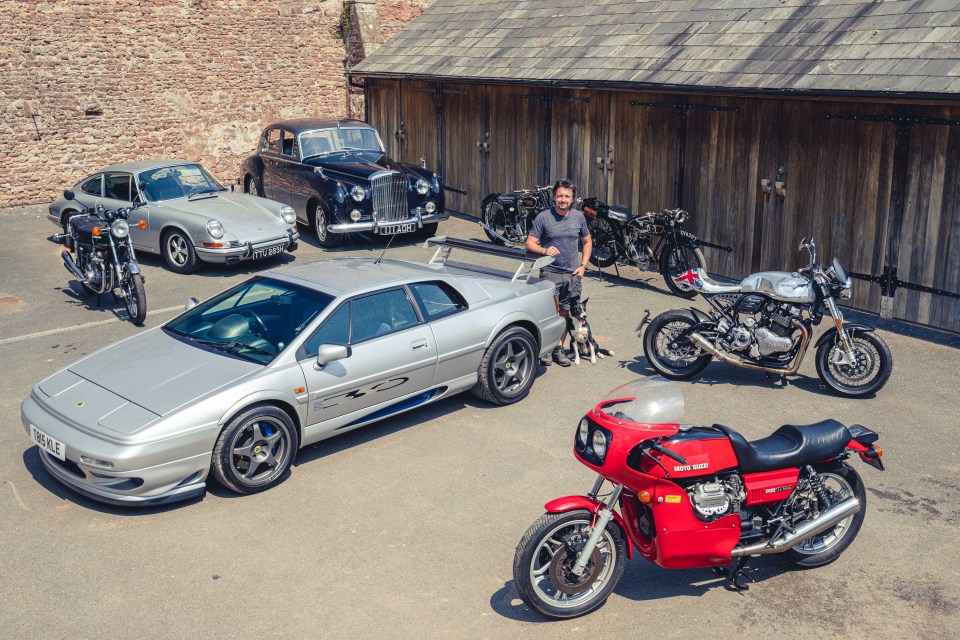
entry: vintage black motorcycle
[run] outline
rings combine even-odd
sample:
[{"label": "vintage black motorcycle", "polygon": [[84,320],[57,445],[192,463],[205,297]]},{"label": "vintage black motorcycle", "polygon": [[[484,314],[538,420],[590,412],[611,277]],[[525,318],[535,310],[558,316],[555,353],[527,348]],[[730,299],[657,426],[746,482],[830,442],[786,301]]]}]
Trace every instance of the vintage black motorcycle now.
[{"label": "vintage black motorcycle", "polygon": [[683,227],[691,214],[681,209],[677,209],[633,215],[629,207],[624,205],[608,205],[594,198],[585,198],[581,207],[587,219],[593,241],[593,247],[590,262],[601,269],[617,264],[630,264],[642,270],[657,271],[663,276],[669,290],[675,295],[689,299],[695,296],[696,292],[679,287],[674,279],[691,268],[706,269],[706,263],[700,245],[721,248],[728,251],[733,249],[701,241]]},{"label": "vintage black motorcycle", "polygon": [[[65,241],[72,254],[66,250],[61,253],[65,267],[77,278],[84,288],[98,296],[98,305],[101,295],[108,292],[122,300],[130,321],[139,326],[144,322],[147,311],[147,303],[143,279],[129,235],[128,209],[107,210],[99,206],[70,218],[66,233],[56,235],[55,239]],[[64,198],[75,200],[75,193],[69,189],[64,192]]]},{"label": "vintage black motorcycle", "polygon": [[860,397],[874,393],[884,386],[892,370],[892,355],[886,343],[869,325],[846,323],[835,299],[851,298],[851,278],[837,259],[826,269],[818,264],[814,241],[804,239],[799,248],[809,253],[810,263],[796,272],[763,272],[751,274],[738,283],[725,284],[712,280],[703,270],[691,269],[674,279],[677,284],[701,295],[712,308],[709,314],[694,308],[670,310],[657,316],[650,324],[643,337],[644,354],[652,367],[669,379],[689,379],[700,373],[713,358],[736,366],[784,376],[797,373],[811,340],[814,327],[829,313],[833,326],[816,341],[816,369],[823,383],[835,393],[848,397]]},{"label": "vintage black motorcycle", "polygon": [[481,204],[481,218],[480,223],[489,239],[496,244],[524,244],[536,217],[540,212],[552,206],[552,188],[548,186],[527,190],[520,190],[505,194],[492,193],[485,197]]}]

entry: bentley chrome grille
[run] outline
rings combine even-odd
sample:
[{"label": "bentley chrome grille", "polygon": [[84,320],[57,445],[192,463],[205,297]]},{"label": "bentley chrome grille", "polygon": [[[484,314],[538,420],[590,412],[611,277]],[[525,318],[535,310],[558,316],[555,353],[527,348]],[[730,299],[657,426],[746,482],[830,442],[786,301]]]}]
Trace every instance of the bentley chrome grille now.
[{"label": "bentley chrome grille", "polygon": [[372,191],[372,199],[374,219],[380,223],[384,223],[402,220],[408,217],[407,204],[407,180],[404,175],[394,172],[374,176],[371,181]]}]

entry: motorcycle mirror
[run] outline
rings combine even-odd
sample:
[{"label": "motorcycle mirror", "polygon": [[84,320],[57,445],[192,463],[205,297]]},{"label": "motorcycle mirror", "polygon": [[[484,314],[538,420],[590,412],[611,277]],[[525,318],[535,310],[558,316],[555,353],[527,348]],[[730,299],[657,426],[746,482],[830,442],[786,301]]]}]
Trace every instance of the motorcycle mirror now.
[{"label": "motorcycle mirror", "polygon": [[186,301],[184,308],[185,311],[188,311],[195,307],[199,304],[199,300],[195,297],[191,297]]},{"label": "motorcycle mirror", "polygon": [[63,193],[64,198],[68,200],[74,200],[75,198],[75,194],[73,190],[71,189],[66,189]]}]

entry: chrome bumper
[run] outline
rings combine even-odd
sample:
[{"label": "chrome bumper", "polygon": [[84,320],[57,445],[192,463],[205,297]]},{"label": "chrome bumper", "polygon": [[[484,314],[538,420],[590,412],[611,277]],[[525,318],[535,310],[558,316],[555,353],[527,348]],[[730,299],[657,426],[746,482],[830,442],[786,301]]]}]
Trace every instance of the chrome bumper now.
[{"label": "chrome bumper", "polygon": [[243,260],[251,260],[255,251],[283,244],[283,250],[278,252],[291,251],[297,247],[299,232],[289,232],[285,238],[278,238],[256,243],[247,242],[234,246],[219,248],[213,248],[198,246],[194,247],[198,257],[205,262],[216,263],[234,263]]},{"label": "chrome bumper", "polygon": [[431,214],[419,213],[419,210],[414,210],[412,215],[404,219],[387,221],[366,221],[346,223],[327,224],[327,231],[334,233],[342,233],[372,231],[376,234],[379,227],[383,227],[406,224],[416,224],[417,228],[421,228],[425,224],[434,223],[449,219],[449,214],[445,212],[435,212]]}]

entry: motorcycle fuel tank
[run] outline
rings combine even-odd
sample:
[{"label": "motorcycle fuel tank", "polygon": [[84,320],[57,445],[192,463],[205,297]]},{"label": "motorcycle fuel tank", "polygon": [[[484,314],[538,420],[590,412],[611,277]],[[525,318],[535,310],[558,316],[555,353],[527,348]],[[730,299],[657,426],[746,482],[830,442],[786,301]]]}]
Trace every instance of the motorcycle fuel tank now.
[{"label": "motorcycle fuel tank", "polygon": [[[662,439],[660,444],[687,460],[682,463],[655,451],[650,451],[650,455],[631,454],[628,465],[648,474],[673,480],[714,474],[720,471],[736,467],[738,462],[729,439],[723,434],[710,428],[692,427],[683,430],[671,437]],[[656,457],[663,467],[652,461],[649,456]]]},{"label": "motorcycle fuel tank", "polygon": [[740,287],[741,293],[758,293],[766,295],[780,301],[796,303],[811,303],[815,301],[815,293],[812,283],[807,279],[797,273],[777,272],[759,272],[748,276],[741,281]]}]

